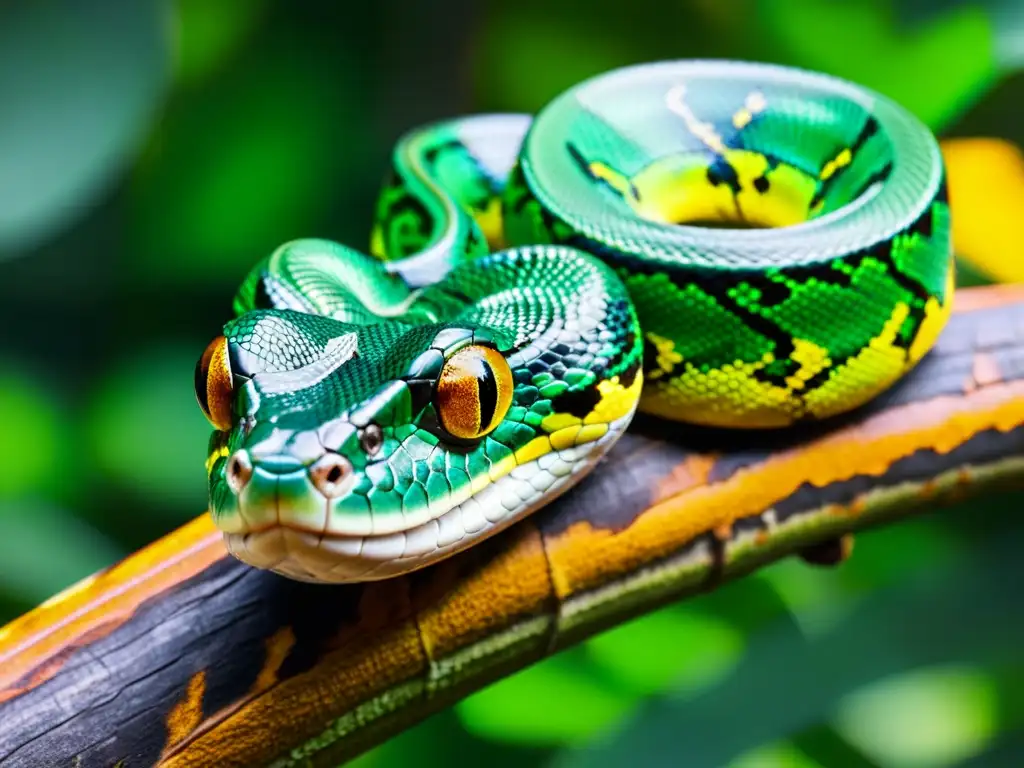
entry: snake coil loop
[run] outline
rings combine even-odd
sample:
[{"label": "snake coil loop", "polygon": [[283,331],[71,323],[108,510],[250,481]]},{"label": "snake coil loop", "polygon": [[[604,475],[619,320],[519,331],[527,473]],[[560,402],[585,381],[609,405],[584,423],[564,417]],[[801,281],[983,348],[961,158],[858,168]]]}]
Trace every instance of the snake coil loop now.
[{"label": "snake coil loop", "polygon": [[637,409],[661,418],[727,428],[776,428],[846,413],[884,392],[927,354],[948,318],[954,286],[949,211],[941,154],[931,133],[899,104],[834,77],[784,67],[728,61],[676,61],[629,67],[592,78],[556,98],[536,115],[486,115],[445,121],[413,130],[396,144],[393,172],[380,195],[368,256],[324,239],[286,243],[254,267],[235,297],[236,316],[204,351],[196,370],[196,397],[215,430],[208,460],[211,510],[233,554],[253,565],[310,581],[361,581],[410,572],[466,548],[544,506],[585,476],[623,433]]}]

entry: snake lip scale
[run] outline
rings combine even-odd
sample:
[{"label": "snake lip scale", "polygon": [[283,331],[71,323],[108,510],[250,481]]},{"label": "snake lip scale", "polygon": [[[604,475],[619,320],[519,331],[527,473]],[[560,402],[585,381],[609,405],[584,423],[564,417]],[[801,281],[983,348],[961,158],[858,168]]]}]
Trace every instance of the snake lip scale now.
[{"label": "snake lip scale", "polygon": [[625,431],[632,415],[619,420],[604,438],[581,447],[547,455],[548,461],[533,460],[512,470],[512,479],[518,482],[518,493],[512,497],[511,510],[494,490],[497,484],[487,486],[491,493],[471,498],[426,522],[388,533],[361,535],[336,534],[291,523],[276,522],[250,528],[244,533],[226,534],[225,539],[230,553],[260,567],[278,570],[296,580],[314,581],[366,581],[386,578],[434,563],[463,549],[479,538],[494,535],[549,503],[567,490],[593,467]]},{"label": "snake lip scale", "polygon": [[945,173],[937,143],[926,127],[895,102],[850,82],[803,70],[749,62],[681,60],[633,66],[596,76],[563,92],[535,115],[483,115],[455,118],[416,128],[400,138],[378,201],[368,254],[325,239],[307,238],[283,244],[254,265],[235,296],[233,317],[204,351],[195,370],[196,399],[214,428],[207,457],[211,513],[236,558],[294,579],[322,582],[368,581],[409,573],[467,548],[544,507],[590,473],[640,411],[659,420],[728,429],[779,429],[851,412],[889,388],[931,350],[951,311],[954,274]]}]

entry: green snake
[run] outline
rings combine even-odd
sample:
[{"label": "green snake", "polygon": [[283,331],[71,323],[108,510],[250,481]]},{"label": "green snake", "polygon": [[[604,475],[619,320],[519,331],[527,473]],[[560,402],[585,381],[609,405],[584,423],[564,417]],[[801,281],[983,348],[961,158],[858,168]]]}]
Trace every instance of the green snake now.
[{"label": "green snake", "polygon": [[296,579],[327,582],[368,581],[410,572],[471,546],[551,502],[595,467],[640,410],[666,420],[726,428],[774,428],[849,412],[889,388],[930,350],[949,316],[954,277],[945,171],[932,133],[902,107],[880,95],[831,76],[771,65],[723,61],[672,61],[627,67],[589,79],[558,96],[536,115],[479,115],[443,121],[413,130],[397,141],[392,172],[380,195],[368,254],[319,238],[284,243],[254,267],[235,296],[233,317],[198,360],[195,383],[199,403],[214,428],[207,460],[211,513],[236,558]]}]

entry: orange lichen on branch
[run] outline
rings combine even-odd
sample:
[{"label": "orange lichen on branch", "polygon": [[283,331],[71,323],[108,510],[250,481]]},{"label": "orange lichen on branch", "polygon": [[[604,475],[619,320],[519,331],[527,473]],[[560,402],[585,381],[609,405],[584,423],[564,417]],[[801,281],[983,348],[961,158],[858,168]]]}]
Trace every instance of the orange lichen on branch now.
[{"label": "orange lichen on branch", "polygon": [[264,663],[251,690],[251,694],[255,695],[271,687],[278,682],[278,674],[282,665],[295,643],[296,638],[292,627],[284,626],[265,641],[266,654]]},{"label": "orange lichen on branch", "polygon": [[519,526],[509,534],[510,546],[499,551],[486,567],[476,567],[468,572],[465,567],[470,558],[454,559],[443,562],[416,582],[425,584],[414,598],[425,650],[430,660],[436,660],[518,621],[552,615],[555,603],[541,537],[535,526]]},{"label": "orange lichen on branch", "polygon": [[[168,768],[225,768],[265,764],[286,753],[296,744],[316,737],[336,719],[354,711],[361,704],[401,684],[424,679],[428,664],[410,603],[408,579],[397,579],[367,584],[359,592],[358,617],[340,632],[330,650],[310,669],[277,683],[266,691],[202,722],[185,742],[172,749],[162,765]],[[407,692],[410,699],[422,697],[422,685],[415,685]],[[333,610],[329,594],[325,589],[324,611]],[[334,594],[352,594],[352,590],[337,590]]]},{"label": "orange lichen on branch", "polygon": [[[46,680],[60,669],[62,659],[76,644],[91,642],[107,634],[131,617],[140,604],[165,590],[170,589],[227,555],[222,543],[222,536],[208,515],[203,515],[116,565],[84,580],[57,595],[0,630],[0,702]],[[26,680],[20,680],[26,672],[38,668],[39,673]]]},{"label": "orange lichen on branch", "polygon": [[[265,660],[256,681],[247,696],[193,724],[189,736],[167,751],[165,765],[214,766],[235,765],[221,760],[228,743],[231,755],[239,755],[239,765],[255,764],[279,754],[276,739],[316,739],[330,722],[395,685],[409,684],[409,696],[420,697],[430,677],[430,664],[520,621],[551,616],[555,604],[540,533],[527,524],[510,533],[508,542],[491,557],[468,555],[447,560],[411,579],[402,578],[367,585],[361,591],[357,619],[346,623],[328,643],[330,648],[311,671],[280,680],[279,669],[296,642],[292,628],[284,627],[267,640]],[[293,722],[285,728],[278,725],[269,740],[261,737],[260,723],[285,711]],[[334,595],[357,594],[354,588],[341,587],[331,591]],[[547,649],[546,642],[536,643],[537,658]],[[324,611],[332,610],[329,593],[325,591]]]},{"label": "orange lichen on branch", "polygon": [[617,532],[592,526],[589,522],[576,523],[546,542],[558,597],[563,599],[581,591],[599,586],[673,553],[703,534],[730,529],[735,520],[763,513],[796,492],[804,484],[823,487],[860,475],[881,477],[897,461],[925,448],[943,454],[962,444],[976,434],[989,429],[1007,431],[1024,424],[1024,380],[974,390],[961,397],[941,397],[927,402],[907,404],[866,419],[862,424],[832,433],[802,447],[774,454],[758,465],[738,470],[727,480],[682,492],[647,509],[630,526]]},{"label": "orange lichen on branch", "polygon": [[173,707],[167,717],[166,722],[168,735],[166,743],[171,746],[184,740],[198,725],[202,721],[203,715],[202,701],[206,688],[206,670],[201,670],[192,676],[181,699]]},{"label": "orange lichen on branch", "polygon": [[[265,655],[262,667],[247,695],[214,712],[207,713],[202,706],[202,695],[182,699],[168,717],[168,738],[161,759],[164,760],[175,754],[190,741],[215,728],[222,722],[244,708],[246,704],[278,683],[281,667],[296,643],[293,627],[284,626],[264,641]],[[188,710],[190,716],[186,718],[177,710],[190,701],[195,705]],[[189,683],[188,691],[192,689],[195,677]]]},{"label": "orange lichen on branch", "polygon": [[658,483],[652,501],[656,502],[672,498],[690,489],[703,486],[707,484],[712,470],[718,457],[711,454],[694,454],[689,456]]}]

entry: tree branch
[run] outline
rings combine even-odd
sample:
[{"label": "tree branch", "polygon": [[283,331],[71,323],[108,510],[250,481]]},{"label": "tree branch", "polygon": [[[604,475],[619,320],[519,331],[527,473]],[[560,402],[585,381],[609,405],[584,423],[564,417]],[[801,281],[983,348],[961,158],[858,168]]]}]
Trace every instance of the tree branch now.
[{"label": "tree branch", "polygon": [[243,566],[229,557],[206,515],[55,598],[0,631],[0,765],[173,766],[336,765],[485,685],[608,627],[797,551],[814,560],[837,552],[832,542],[849,533],[1002,485],[1024,485],[1024,286],[962,290],[955,314],[936,348],[905,381],[854,416],[810,429],[774,434],[726,433],[668,425],[640,418],[593,475],[551,507],[479,546],[410,577],[363,585],[323,586],[297,583]]}]

